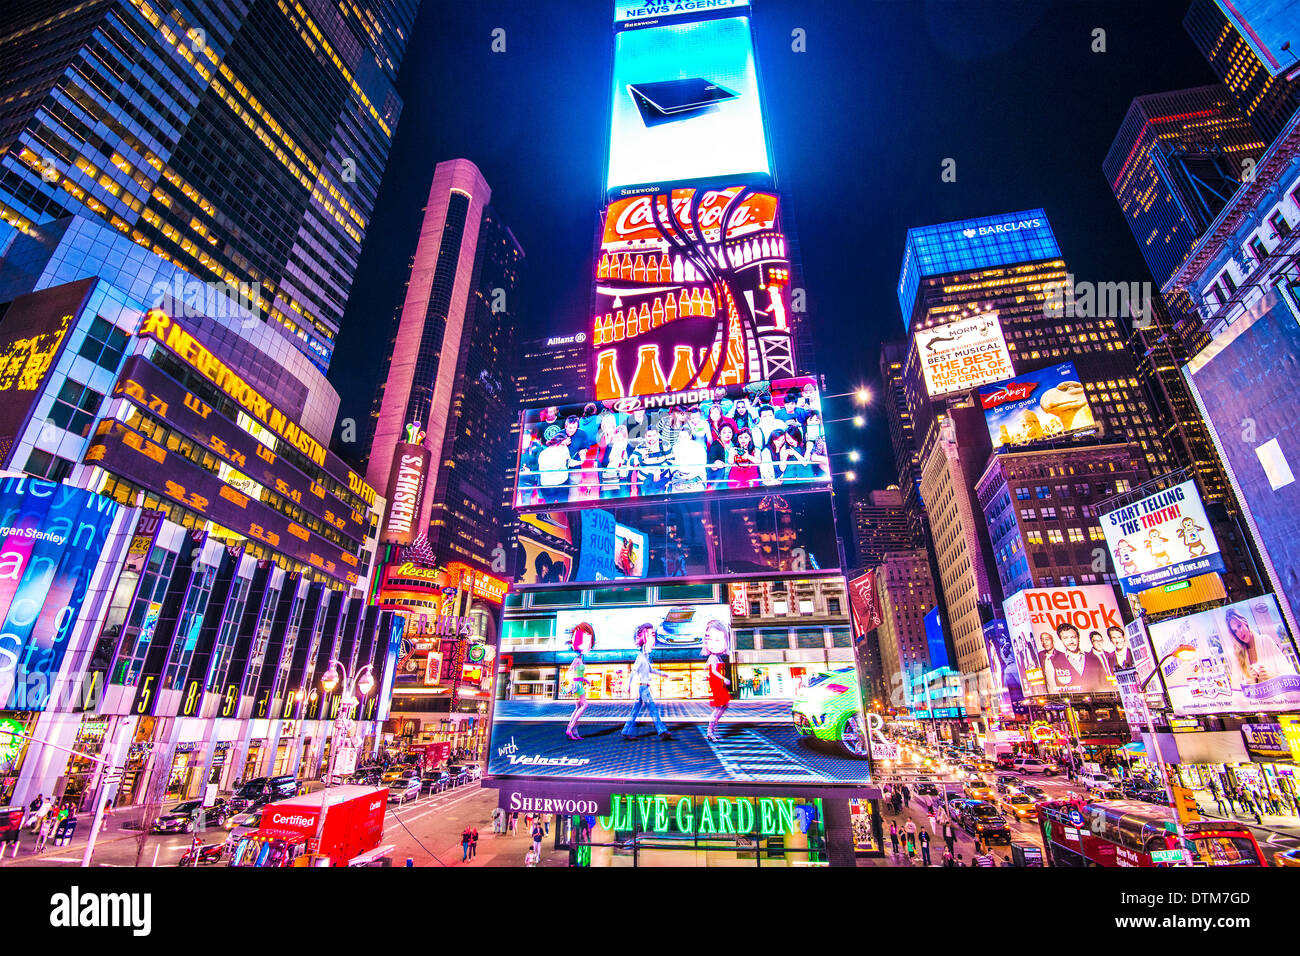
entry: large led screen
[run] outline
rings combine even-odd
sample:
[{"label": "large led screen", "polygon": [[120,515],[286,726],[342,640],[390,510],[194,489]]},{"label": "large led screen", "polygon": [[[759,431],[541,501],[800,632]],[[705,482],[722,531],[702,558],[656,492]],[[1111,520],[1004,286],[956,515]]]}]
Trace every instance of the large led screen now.
[{"label": "large led screen", "polygon": [[552,585],[638,578],[645,581],[699,577],[836,570],[840,564],[829,495],[773,494],[756,496],[637,499],[567,513],[572,520],[565,528],[573,533],[572,540],[561,540],[531,528],[519,536],[520,552],[516,566],[516,582],[526,585]]},{"label": "large led screen", "polygon": [[737,185],[719,189],[675,188],[618,200],[607,207],[596,261],[592,329],[593,387],[598,400],[678,392],[697,387],[730,386],[795,374],[790,331],[790,268],[777,195]]},{"label": "large led screen", "polygon": [[11,476],[0,479],[0,514],[4,515],[0,533],[0,610],[0,709],[31,711],[44,709],[68,647],[98,561],[106,546],[119,505],[115,501],[62,484],[20,476]]},{"label": "large led screen", "polygon": [[1131,594],[1226,568],[1194,481],[1188,480],[1099,517],[1113,564],[1125,592]]},{"label": "large led screen", "polygon": [[543,508],[611,500],[759,489],[788,490],[827,485],[831,476],[818,388],[811,376],[756,384],[742,389],[708,389],[661,397],[663,403],[649,399],[533,409],[523,412],[515,506]]},{"label": "large led screen", "polygon": [[928,395],[933,398],[1012,378],[1015,374],[997,315],[992,312],[976,317],[916,331],[914,338],[921,364]]},{"label": "large led screen", "polygon": [[1161,669],[1172,707],[1179,714],[1211,714],[1233,712],[1267,712],[1293,710],[1300,706],[1300,671],[1295,650],[1275,599],[1271,594],[1190,615],[1149,625],[1149,633],[1157,660],[1168,657]]},{"label": "large led screen", "polygon": [[1000,383],[980,388],[979,395],[994,450],[1072,435],[1096,431],[1097,425],[1083,385],[1073,363],[1067,362]]},{"label": "large led screen", "polygon": [[857,674],[852,662],[805,666],[794,680],[786,663],[736,665],[729,603],[679,604],[564,609],[519,621],[506,620],[487,770],[491,776],[545,778],[549,780],[624,782],[696,781],[794,785],[861,784],[869,780],[866,733]]},{"label": "large led screen", "polygon": [[[1085,585],[1073,587],[1030,588],[1016,593],[1004,601],[1004,609],[1020,685],[1025,696],[1114,692],[1117,687],[1113,675],[1117,655],[1125,650],[1123,621],[1113,588],[1109,585]],[[1009,679],[1004,667],[1004,687]]]},{"label": "large led screen", "polygon": [[673,23],[622,30],[616,32],[607,189],[630,185],[684,181],[739,174],[768,174],[770,170],[748,17],[728,18]]}]

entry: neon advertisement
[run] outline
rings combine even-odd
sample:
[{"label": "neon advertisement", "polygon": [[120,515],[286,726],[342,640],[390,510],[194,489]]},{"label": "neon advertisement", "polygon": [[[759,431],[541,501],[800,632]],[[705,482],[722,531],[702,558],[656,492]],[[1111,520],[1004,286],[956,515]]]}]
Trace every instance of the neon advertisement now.
[{"label": "neon advertisement", "polygon": [[0,603],[0,698],[7,710],[43,710],[49,698],[100,557],[119,507],[116,501],[65,485],[17,475],[0,479],[0,512],[5,515],[5,526],[0,528]]},{"label": "neon advertisement", "polygon": [[[1031,588],[1020,591],[1005,600],[1003,604],[1022,691],[1025,696],[1109,692],[1116,692],[1114,669],[1127,651],[1124,623],[1111,585],[1084,585],[1072,587]],[[1003,684],[1007,687],[1008,675],[1004,669]]]},{"label": "neon advertisement", "polygon": [[1102,515],[1099,519],[1115,569],[1125,593],[1134,593],[1208,573],[1223,571],[1226,566],[1194,481],[1189,480]]},{"label": "neon advertisement", "polygon": [[1023,445],[1069,435],[1095,432],[1098,426],[1074,363],[1067,362],[993,385],[981,387],[978,394],[994,450]]},{"label": "neon advertisement", "polygon": [[[499,682],[488,762],[489,775],[591,781],[697,781],[799,784],[861,784],[869,779],[868,744],[856,669],[850,664],[810,664],[798,682],[784,684],[785,694],[744,695],[739,671],[763,666],[735,667],[729,603],[559,610],[551,622],[534,618],[516,640],[507,620],[501,649],[508,668]],[[536,632],[549,622],[549,638],[539,639]]]},{"label": "neon advertisement", "polygon": [[616,32],[611,107],[611,129],[606,185],[608,190],[636,184],[675,182],[741,174],[770,175],[770,171],[749,20],[746,16],[649,26]]},{"label": "neon advertisement", "polygon": [[646,410],[650,400],[535,409],[523,412],[515,504],[519,508],[564,506],[606,500],[770,488],[788,490],[828,485],[831,477],[818,386],[812,377],[758,383],[743,389],[715,390],[697,404],[676,404],[658,411]]},{"label": "neon advertisement", "polygon": [[915,346],[920,359],[928,395],[933,398],[1012,378],[1015,373],[997,315],[992,312],[976,317],[918,330],[914,334]]},{"label": "neon advertisement", "polygon": [[716,190],[677,188],[615,201],[607,207],[595,273],[595,310],[591,334],[595,395],[600,400],[680,392],[695,388],[736,385],[794,373],[790,331],[789,263],[775,195],[740,186]]},{"label": "neon advertisement", "polygon": [[1149,633],[1157,660],[1168,657],[1160,668],[1173,710],[1180,715],[1244,712],[1248,713],[1295,710],[1300,704],[1300,672],[1296,651],[1272,594],[1149,625]]}]

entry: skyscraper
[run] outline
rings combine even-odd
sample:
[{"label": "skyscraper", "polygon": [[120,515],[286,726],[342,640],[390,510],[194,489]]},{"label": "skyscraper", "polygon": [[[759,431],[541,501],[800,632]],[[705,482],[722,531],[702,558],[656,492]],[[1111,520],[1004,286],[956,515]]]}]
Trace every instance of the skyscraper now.
[{"label": "skyscraper", "polygon": [[0,125],[0,216],[23,231],[77,213],[99,219],[202,281],[219,284],[307,355],[323,371],[327,367],[402,104],[394,86],[419,0],[385,0],[360,7],[317,0],[257,0],[242,4],[156,4],[127,0],[87,4],[49,0],[6,10],[6,35],[0,38],[0,101],[7,104]]},{"label": "skyscraper", "polygon": [[1102,165],[1103,173],[1122,210],[1157,285],[1163,284],[1186,258],[1193,244],[1218,214],[1266,145],[1220,86],[1211,85],[1134,98]]},{"label": "skyscraper", "polygon": [[870,491],[866,497],[852,500],[851,507],[856,556],[855,569],[875,568],[889,552],[910,550],[919,543],[913,522],[905,508],[901,491],[895,485],[890,488]]},{"label": "skyscraper", "polygon": [[509,515],[505,505],[514,388],[510,377],[515,325],[519,317],[524,252],[489,204],[492,192],[473,163],[462,159],[439,163],[435,171],[391,354],[383,374],[367,474],[386,489],[396,454],[413,444],[425,450],[429,460],[409,538],[426,535],[433,564],[466,561],[485,570],[501,564]]},{"label": "skyscraper", "polygon": [[1293,0],[1193,0],[1183,24],[1197,47],[1236,101],[1241,110],[1266,143],[1271,143],[1300,105],[1300,4]]}]

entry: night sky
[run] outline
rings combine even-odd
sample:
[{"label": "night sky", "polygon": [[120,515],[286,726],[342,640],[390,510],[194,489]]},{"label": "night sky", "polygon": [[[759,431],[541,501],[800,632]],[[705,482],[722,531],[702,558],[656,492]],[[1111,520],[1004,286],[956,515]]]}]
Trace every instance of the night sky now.
[{"label": "night sky", "polygon": [[[1216,82],[1181,25],[1189,0],[1058,3],[754,0],[754,24],[775,168],[801,246],[804,280],[820,354],[802,363],[824,374],[832,393],[878,382],[879,342],[904,334],[896,293],[904,236],[910,226],[1040,207],[1045,207],[1070,270],[1081,280],[1127,282],[1151,279],[1099,167],[1133,96]],[[590,299],[593,232],[601,198],[612,50],[610,1],[425,0],[398,84],[405,104],[329,376],[342,395],[341,417],[366,421],[392,316],[399,303],[435,163],[463,156],[477,163],[493,190],[493,204],[528,254],[527,303],[520,339],[585,328]],[[832,425],[833,451],[857,447],[865,453],[858,479],[880,488],[895,474],[883,412],[877,405],[867,430]],[[941,182],[941,163],[956,159],[957,182]],[[1091,52],[1093,29],[1106,30],[1106,53]],[[491,52],[492,31],[506,30],[506,53]],[[803,28],[807,52],[792,52],[791,33]],[[852,414],[849,405],[828,409],[828,419]]]}]

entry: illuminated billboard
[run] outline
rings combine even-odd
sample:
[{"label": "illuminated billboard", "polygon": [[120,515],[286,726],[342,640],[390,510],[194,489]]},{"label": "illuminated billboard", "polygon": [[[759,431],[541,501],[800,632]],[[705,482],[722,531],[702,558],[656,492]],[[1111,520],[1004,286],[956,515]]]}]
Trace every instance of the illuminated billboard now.
[{"label": "illuminated billboard", "polygon": [[831,479],[818,386],[811,376],[729,389],[704,389],[641,400],[627,399],[598,408],[595,403],[525,410],[521,430],[515,506],[520,508],[553,507],[619,499],[761,489],[793,490],[826,486]]},{"label": "illuminated billboard", "polygon": [[[550,618],[507,621],[502,636],[502,679],[498,681],[487,772],[497,778],[521,777],[580,782],[735,782],[790,785],[863,784],[869,780],[868,746],[856,671],[852,663],[805,665],[797,681],[783,680],[790,664],[746,664],[744,679],[764,688],[779,687],[785,694],[747,695],[736,665],[729,603],[560,609]],[[770,681],[756,673],[768,666],[779,672]]]},{"label": "illuminated billboard", "polygon": [[897,291],[905,328],[909,326],[921,278],[958,272],[980,270],[1017,263],[1059,258],[1061,253],[1044,210],[1040,208],[998,215],[910,228],[907,235]]},{"label": "illuminated billboard", "polygon": [[995,619],[984,626],[983,633],[993,690],[998,700],[998,711],[1003,716],[1014,715],[1014,705],[1023,699],[1020,672],[1010,633],[1005,620]]},{"label": "illuminated billboard", "polygon": [[[1030,588],[1019,591],[1003,602],[1019,683],[1025,695],[1115,692],[1114,661],[1123,637],[1124,623],[1111,585],[1084,585],[1071,587]],[[1004,687],[1008,680],[1004,664]]]},{"label": "illuminated billboard", "polygon": [[928,395],[931,399],[1012,378],[1015,374],[997,315],[993,312],[914,332],[915,347],[920,360]]},{"label": "illuminated billboard", "polygon": [[770,172],[749,20],[745,15],[732,17],[648,24],[616,31],[607,188],[611,192],[620,187],[748,174],[767,176]]},{"label": "illuminated billboard", "polygon": [[618,200],[607,206],[595,270],[595,306],[591,337],[595,396],[602,400],[676,392],[698,387],[728,386],[792,374],[789,285],[790,275],[786,238],[780,228],[778,196],[739,185],[719,189],[675,188]]},{"label": "illuminated billboard", "polygon": [[14,299],[0,319],[0,465],[7,465],[10,453],[26,423],[66,343],[66,339],[97,280],[89,278],[20,296]]},{"label": "illuminated billboard", "polygon": [[1072,435],[1097,431],[1097,424],[1080,378],[1073,363],[1067,362],[993,385],[981,387],[978,393],[994,450]]},{"label": "illuminated billboard", "polygon": [[0,617],[0,709],[22,711],[45,709],[100,557],[105,549],[119,505],[113,500],[58,483],[13,475],[0,479],[0,568]]},{"label": "illuminated billboard", "polygon": [[425,485],[430,468],[431,454],[423,445],[409,442],[397,442],[394,447],[387,491],[387,509],[379,538],[380,544],[393,544],[403,547],[409,546],[424,529],[418,528]]},{"label": "illuminated billboard", "polygon": [[1157,660],[1169,657],[1160,668],[1173,710],[1179,714],[1251,713],[1295,710],[1300,704],[1300,672],[1296,652],[1274,597],[1270,594],[1176,619],[1166,620],[1147,626]]},{"label": "illuminated billboard", "polygon": [[1226,567],[1194,481],[1188,480],[1099,517],[1115,570],[1126,593],[1134,593],[1208,573],[1223,571]]}]

